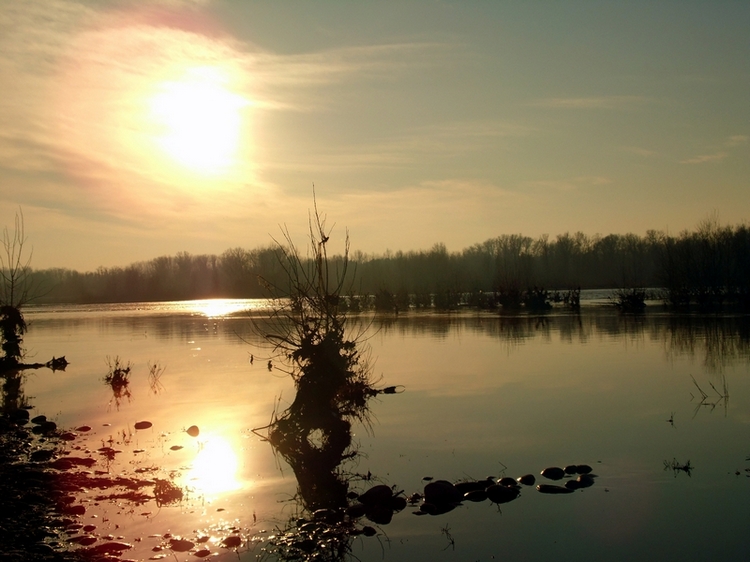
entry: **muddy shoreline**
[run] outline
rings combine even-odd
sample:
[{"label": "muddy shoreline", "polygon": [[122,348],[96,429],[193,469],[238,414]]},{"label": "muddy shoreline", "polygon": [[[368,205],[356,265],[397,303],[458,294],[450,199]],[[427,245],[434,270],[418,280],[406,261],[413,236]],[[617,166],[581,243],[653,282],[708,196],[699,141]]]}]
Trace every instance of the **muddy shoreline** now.
[{"label": "muddy shoreline", "polygon": [[[69,551],[64,532],[69,525],[74,524],[74,520],[61,512],[62,501],[65,494],[58,489],[56,474],[42,463],[29,460],[34,451],[56,451],[58,436],[41,436],[34,434],[24,418],[23,410],[18,410],[13,414],[3,414],[0,418],[0,495],[3,507],[0,517],[0,558],[8,562],[26,562],[30,560],[46,562],[78,562],[91,559]],[[43,453],[37,457],[47,456]]]}]

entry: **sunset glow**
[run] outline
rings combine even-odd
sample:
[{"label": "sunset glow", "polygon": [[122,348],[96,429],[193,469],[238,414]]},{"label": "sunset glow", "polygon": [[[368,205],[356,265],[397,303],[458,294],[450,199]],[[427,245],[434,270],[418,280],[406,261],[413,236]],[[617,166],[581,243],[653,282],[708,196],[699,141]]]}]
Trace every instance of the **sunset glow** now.
[{"label": "sunset glow", "polygon": [[750,146],[747,42],[750,3],[690,2],[691,9],[673,10],[669,2],[627,3],[527,3],[485,2],[469,7],[460,2],[366,3],[302,3],[289,10],[284,3],[177,0],[146,2],[29,1],[10,3],[0,18],[0,73],[2,77],[0,161],[6,180],[0,191],[0,226],[12,223],[15,210],[22,206],[35,249],[33,266],[95,271],[98,267],[119,267],[181,252],[219,256],[229,248],[262,246],[283,226],[296,241],[305,240],[313,183],[319,209],[351,234],[352,250],[370,254],[427,250],[438,243],[455,253],[505,234],[555,238],[580,231],[588,236],[690,230],[713,212],[723,225],[748,221],[746,189]]}]

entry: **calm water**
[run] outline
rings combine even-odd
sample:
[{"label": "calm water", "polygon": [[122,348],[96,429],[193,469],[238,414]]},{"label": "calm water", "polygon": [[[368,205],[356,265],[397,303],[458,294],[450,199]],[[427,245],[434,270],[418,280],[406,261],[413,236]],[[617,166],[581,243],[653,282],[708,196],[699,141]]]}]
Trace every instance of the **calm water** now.
[{"label": "calm water", "polygon": [[[371,424],[354,428],[361,456],[341,468],[353,477],[349,488],[360,492],[379,482],[409,493],[422,492],[426,477],[454,481],[535,473],[549,466],[588,463],[597,475],[594,486],[566,495],[545,495],[528,486],[513,503],[466,503],[444,515],[416,517],[411,506],[394,515],[391,524],[376,526],[377,536],[351,538],[351,553],[361,560],[734,560],[747,559],[750,486],[750,325],[746,316],[692,316],[680,318],[654,312],[635,318],[598,307],[584,307],[580,315],[554,312],[544,317],[502,317],[490,314],[423,314],[371,320],[367,344],[379,386],[404,385],[404,393],[379,396],[370,403]],[[263,545],[300,513],[293,499],[298,487],[292,471],[252,429],[264,426],[295,397],[292,381],[276,368],[268,369],[269,352],[258,335],[264,303],[257,301],[196,302],[106,306],[30,307],[26,312],[30,327],[25,342],[31,362],[63,355],[71,362],[66,372],[28,371],[22,389],[35,414],[44,414],[63,428],[91,427],[67,447],[77,457],[107,445],[119,451],[109,464],[103,456],[91,472],[166,478],[185,491],[182,501],[159,507],[155,502],[114,499],[95,489],[75,499],[87,509],[80,522],[97,526],[95,534],[134,544],[125,558],[196,560],[192,553],[154,552],[166,533],[191,540],[204,535],[208,549],[229,560],[238,558],[217,543],[235,529],[248,539],[238,551],[241,561],[264,557]],[[116,397],[103,380],[115,358],[131,366],[128,393]],[[154,424],[146,430],[133,429],[139,420]],[[196,424],[201,434],[192,438],[185,430]],[[690,472],[664,465],[689,463]],[[148,377],[152,364],[161,370],[159,377]],[[254,320],[240,310],[254,308]]]}]

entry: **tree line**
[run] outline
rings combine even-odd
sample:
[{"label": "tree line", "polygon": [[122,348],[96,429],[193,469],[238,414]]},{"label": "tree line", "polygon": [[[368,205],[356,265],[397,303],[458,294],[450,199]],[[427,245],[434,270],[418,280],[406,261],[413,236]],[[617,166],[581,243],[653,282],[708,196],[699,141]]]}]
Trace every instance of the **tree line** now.
[{"label": "tree line", "polygon": [[[666,301],[676,306],[695,304],[708,306],[730,302],[747,305],[750,288],[750,229],[747,225],[723,226],[714,220],[706,220],[695,229],[675,236],[652,230],[641,236],[633,234],[587,235],[581,232],[533,238],[519,234],[505,234],[451,253],[440,243],[427,250],[369,255],[354,251],[345,261],[344,256],[329,257],[331,274],[344,270],[349,304],[370,295],[369,305],[381,300],[381,307],[432,306],[447,308],[460,304],[497,305],[502,296],[518,295],[544,289],[555,290],[662,287]],[[40,288],[37,302],[58,303],[92,303],[182,300],[212,298],[261,298],[289,294],[288,276],[276,245],[252,249],[232,248],[219,255],[194,255],[184,252],[122,267],[100,268],[90,273],[58,268],[31,271],[33,285]]]}]

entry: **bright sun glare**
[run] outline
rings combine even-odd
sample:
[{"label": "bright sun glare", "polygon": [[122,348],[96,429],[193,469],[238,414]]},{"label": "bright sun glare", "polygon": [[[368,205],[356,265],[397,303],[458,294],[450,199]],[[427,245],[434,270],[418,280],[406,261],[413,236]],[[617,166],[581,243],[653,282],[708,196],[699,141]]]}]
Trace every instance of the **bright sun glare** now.
[{"label": "bright sun glare", "polygon": [[179,81],[166,81],[159,84],[157,93],[150,100],[151,118],[159,130],[156,142],[168,156],[183,167],[204,175],[216,175],[222,173],[235,162],[239,145],[242,121],[242,109],[246,104],[245,99],[231,91],[227,86],[228,78],[220,69],[212,67],[200,67],[189,70]]},{"label": "bright sun glare", "polygon": [[236,455],[229,443],[221,437],[213,436],[205,441],[193,462],[190,470],[187,475],[188,484],[206,494],[215,494],[238,489],[241,485],[237,478],[237,474],[239,463]]}]

